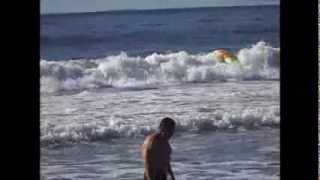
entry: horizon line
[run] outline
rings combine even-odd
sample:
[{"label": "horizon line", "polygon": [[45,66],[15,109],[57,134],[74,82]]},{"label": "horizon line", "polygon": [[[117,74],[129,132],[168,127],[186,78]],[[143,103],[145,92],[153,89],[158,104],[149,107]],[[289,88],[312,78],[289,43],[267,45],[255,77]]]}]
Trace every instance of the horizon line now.
[{"label": "horizon line", "polygon": [[206,6],[188,7],[184,7],[178,8],[180,7],[166,8],[146,8],[138,9],[140,8],[124,9],[117,9],[111,10],[95,11],[77,12],[61,12],[41,13],[40,11],[40,16],[55,15],[70,15],[85,14],[104,13],[123,12],[145,11],[156,11],[175,10],[180,10],[197,9],[216,8],[223,8],[242,7],[248,7],[267,6],[280,6],[280,4],[260,4],[262,5],[256,4],[258,5],[240,5],[222,6]]}]

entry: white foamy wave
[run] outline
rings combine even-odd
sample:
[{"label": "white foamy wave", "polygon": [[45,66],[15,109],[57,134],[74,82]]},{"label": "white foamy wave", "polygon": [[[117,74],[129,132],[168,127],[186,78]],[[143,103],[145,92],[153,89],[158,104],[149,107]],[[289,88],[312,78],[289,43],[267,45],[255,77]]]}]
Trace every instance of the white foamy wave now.
[{"label": "white foamy wave", "polygon": [[[123,137],[127,138],[142,137],[152,132],[156,131],[158,122],[152,121],[149,119],[133,119],[129,121],[121,118],[112,117],[104,122],[96,122],[96,121],[84,123],[54,124],[47,123],[42,125],[41,132],[41,144],[45,146],[84,142],[103,141]],[[229,112],[223,111],[218,111],[213,114],[207,115],[201,115],[189,118],[191,115],[173,117],[176,121],[177,125],[176,129],[177,133],[182,132],[198,132],[211,131],[240,130],[257,129],[265,127],[278,127],[280,120],[279,108],[273,107],[275,108],[261,108],[238,110]]]},{"label": "white foamy wave", "polygon": [[223,81],[231,79],[236,80],[266,80],[279,78],[279,70],[280,58],[279,56],[280,48],[274,48],[263,42],[259,42],[250,48],[246,48],[242,49],[236,54],[241,64],[233,64],[217,63],[214,59],[213,53],[190,54],[184,51],[166,54],[160,54],[154,53],[145,57],[130,57],[124,52],[116,56],[109,56],[101,59],[87,60],[51,61],[41,60],[41,92],[56,92],[60,91],[92,89],[106,87],[128,87],[174,83],[193,82],[206,82]]}]

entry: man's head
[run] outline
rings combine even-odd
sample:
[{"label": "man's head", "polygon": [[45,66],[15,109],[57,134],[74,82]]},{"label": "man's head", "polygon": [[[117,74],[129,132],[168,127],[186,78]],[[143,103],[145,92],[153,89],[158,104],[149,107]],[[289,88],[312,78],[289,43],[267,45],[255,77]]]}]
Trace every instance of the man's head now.
[{"label": "man's head", "polygon": [[173,135],[175,128],[175,121],[172,119],[168,117],[164,118],[163,118],[160,123],[159,128],[160,132],[164,134],[168,139],[171,138],[172,134]]}]

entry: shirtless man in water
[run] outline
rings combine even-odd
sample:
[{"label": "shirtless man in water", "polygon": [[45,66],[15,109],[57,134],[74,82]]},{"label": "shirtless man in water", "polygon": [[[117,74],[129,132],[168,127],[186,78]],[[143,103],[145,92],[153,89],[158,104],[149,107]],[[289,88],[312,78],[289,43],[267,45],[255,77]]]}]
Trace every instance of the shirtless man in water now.
[{"label": "shirtless man in water", "polygon": [[175,121],[170,118],[164,118],[160,123],[158,132],[152,134],[147,136],[142,146],[141,151],[142,157],[144,161],[144,180],[167,180],[167,174],[169,174],[172,180],[175,180],[173,172],[170,164],[170,160],[171,148],[169,142],[169,140],[172,136],[174,132],[175,128]]}]

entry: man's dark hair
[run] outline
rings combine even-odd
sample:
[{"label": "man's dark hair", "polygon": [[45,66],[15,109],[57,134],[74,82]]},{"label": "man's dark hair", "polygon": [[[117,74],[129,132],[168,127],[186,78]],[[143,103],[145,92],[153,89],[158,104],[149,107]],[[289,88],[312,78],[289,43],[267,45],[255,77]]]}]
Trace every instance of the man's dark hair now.
[{"label": "man's dark hair", "polygon": [[168,117],[164,118],[163,118],[160,123],[159,127],[160,131],[161,131],[167,128],[171,127],[175,127],[175,121],[172,119]]}]

